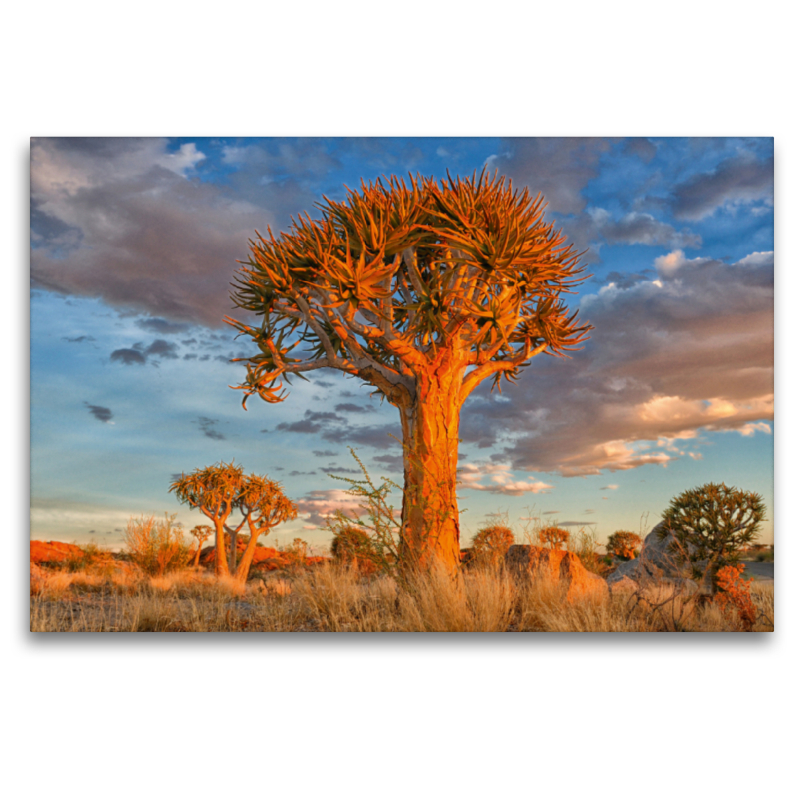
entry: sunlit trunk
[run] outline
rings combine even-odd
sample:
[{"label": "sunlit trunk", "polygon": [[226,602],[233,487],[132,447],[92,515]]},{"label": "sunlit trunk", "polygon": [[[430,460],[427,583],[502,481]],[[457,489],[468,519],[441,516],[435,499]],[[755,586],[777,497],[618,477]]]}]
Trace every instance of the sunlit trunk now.
[{"label": "sunlit trunk", "polygon": [[224,542],[225,536],[224,525],[223,521],[214,520],[215,526],[215,549],[214,562],[215,574],[217,577],[230,575],[228,564],[226,557]]},{"label": "sunlit trunk", "polygon": [[234,574],[236,570],[237,555],[237,551],[238,529],[230,531],[230,542],[229,565],[229,570],[231,574]]},{"label": "sunlit trunk", "polygon": [[239,564],[235,572],[235,578],[242,583],[246,582],[253,559],[255,550],[257,545],[258,534],[253,532],[251,527],[250,535],[250,539]]},{"label": "sunlit trunk", "polygon": [[198,542],[197,548],[195,554],[194,553],[193,565],[195,568],[199,567],[202,546],[202,542]]},{"label": "sunlit trunk", "polygon": [[404,494],[403,498],[401,555],[407,565],[425,570],[436,560],[452,571],[456,570],[460,561],[459,526],[456,490],[460,403],[459,396],[463,369],[438,369],[418,381],[414,405],[401,409],[404,451]]}]

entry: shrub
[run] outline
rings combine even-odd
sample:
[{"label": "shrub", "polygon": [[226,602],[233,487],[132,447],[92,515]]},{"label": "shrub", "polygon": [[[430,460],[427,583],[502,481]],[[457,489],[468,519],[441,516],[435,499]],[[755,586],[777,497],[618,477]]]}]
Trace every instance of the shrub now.
[{"label": "shrub", "polygon": [[498,564],[502,562],[508,550],[515,543],[514,535],[510,528],[504,525],[495,525],[481,528],[472,539],[472,559],[480,563]]},{"label": "shrub", "polygon": [[607,575],[610,571],[596,552],[597,543],[595,539],[594,530],[588,531],[582,527],[577,533],[571,534],[566,544],[566,549],[576,554],[584,567],[589,571],[599,575]]},{"label": "shrub", "polygon": [[766,512],[766,508],[760,495],[719,484],[710,483],[685,492],[673,499],[669,508],[665,511],[659,536],[662,540],[672,532],[674,536],[672,551],[691,564],[693,576],[714,592],[717,587],[717,573],[722,567],[734,565],[740,550],[753,542]]},{"label": "shrub", "polygon": [[373,541],[365,530],[352,524],[339,524],[334,527],[334,536],[330,546],[333,559],[338,562],[349,563],[363,571],[373,571],[377,569],[378,557]]},{"label": "shrub", "polygon": [[618,530],[610,536],[606,545],[606,550],[608,554],[624,561],[628,561],[638,556],[640,550],[643,542],[642,538],[638,535],[630,531]]},{"label": "shrub", "polygon": [[744,563],[736,566],[727,566],[720,569],[717,574],[717,581],[719,590],[714,597],[714,602],[727,614],[733,612],[737,614],[740,622],[745,630],[751,631],[756,621],[757,612],[750,593],[750,585],[753,579],[744,580],[741,575],[745,567]]},{"label": "shrub", "polygon": [[164,520],[158,520],[153,516],[147,517],[143,515],[138,519],[131,518],[128,523],[125,535],[125,547],[132,561],[147,574],[159,575],[185,567],[188,562],[190,551],[181,529],[180,523],[175,523],[175,515],[165,514]]},{"label": "shrub", "polygon": [[570,538],[569,532],[565,529],[554,526],[550,526],[542,529],[539,533],[538,538],[542,546],[549,547],[553,549],[562,549],[562,546],[568,542]]}]

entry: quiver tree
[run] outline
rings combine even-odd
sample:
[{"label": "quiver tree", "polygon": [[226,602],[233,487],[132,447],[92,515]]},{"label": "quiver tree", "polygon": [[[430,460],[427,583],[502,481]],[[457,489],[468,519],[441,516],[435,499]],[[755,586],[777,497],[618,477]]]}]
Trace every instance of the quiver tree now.
[{"label": "quiver tree", "polygon": [[212,536],[213,532],[212,528],[207,525],[197,525],[192,528],[190,533],[197,541],[196,549],[194,554],[193,565],[195,567],[199,566],[200,557],[203,544]]},{"label": "quiver tree", "polygon": [[740,550],[754,541],[766,513],[766,507],[761,496],[754,492],[747,492],[723,484],[708,483],[673,498],[669,507],[663,514],[663,521],[657,530],[659,539],[663,540],[671,534],[670,549],[678,559],[690,563],[693,577],[699,580],[703,589],[712,593],[717,591],[719,569],[736,564]]},{"label": "quiver tree", "polygon": [[561,549],[569,541],[570,535],[568,530],[555,526],[549,526],[544,528],[539,532],[538,536],[540,544],[544,547],[548,547],[552,549]]},{"label": "quiver tree", "polygon": [[[185,474],[171,484],[170,491],[175,493],[180,501],[196,508],[212,520],[215,531],[215,575],[232,575],[241,582],[246,581],[259,538],[280,523],[297,518],[296,505],[284,495],[280,484],[264,476],[245,475],[240,465],[221,463]],[[245,524],[249,527],[250,537],[241,560],[237,566],[237,535]],[[227,522],[235,510],[242,516],[235,527],[229,526]],[[226,534],[229,541],[229,560],[226,560]]]},{"label": "quiver tree", "polygon": [[271,404],[282,401],[291,376],[329,367],[360,378],[399,409],[403,436],[404,474],[401,544],[407,563],[424,568],[435,557],[454,569],[459,560],[459,526],[456,493],[457,453],[460,409],[471,392],[485,380],[515,379],[536,354],[564,355],[587,338],[588,330],[566,306],[561,297],[585,278],[578,254],[544,217],[545,201],[483,172],[468,179],[411,177],[409,184],[394,176],[350,190],[342,203],[323,197],[320,220],[307,215],[292,221],[290,233],[256,235],[249,258],[236,273],[232,298],[237,306],[256,315],[253,324],[226,317],[226,321],[253,340],[259,352],[244,359],[248,373],[239,388],[245,392],[243,403],[254,393]]}]

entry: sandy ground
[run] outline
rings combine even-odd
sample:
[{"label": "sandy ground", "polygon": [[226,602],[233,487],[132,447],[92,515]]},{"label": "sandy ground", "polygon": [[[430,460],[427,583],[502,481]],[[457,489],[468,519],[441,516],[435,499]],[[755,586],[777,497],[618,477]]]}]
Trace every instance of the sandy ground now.
[{"label": "sandy ground", "polygon": [[746,567],[745,572],[745,577],[752,577],[759,581],[770,580],[774,580],[774,562],[745,562]]}]

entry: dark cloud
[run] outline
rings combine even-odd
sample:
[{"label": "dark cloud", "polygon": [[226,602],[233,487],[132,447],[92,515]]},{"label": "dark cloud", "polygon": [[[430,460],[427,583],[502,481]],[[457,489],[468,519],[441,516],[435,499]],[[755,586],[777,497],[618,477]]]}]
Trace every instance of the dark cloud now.
[{"label": "dark cloud", "polygon": [[178,357],[177,351],[178,349],[175,344],[162,339],[156,339],[150,344],[144,352],[146,356],[153,356],[170,359],[177,359]]},{"label": "dark cloud", "polygon": [[88,335],[82,335],[74,338],[66,337],[61,337],[66,341],[71,343],[94,342],[97,340],[93,337]]},{"label": "dark cloud", "polygon": [[307,410],[304,415],[304,419],[291,423],[280,423],[276,428],[276,430],[298,433],[316,433],[322,430],[323,426],[332,423],[346,423],[346,419],[332,412],[318,412]]},{"label": "dark cloud", "polygon": [[305,475],[313,475],[317,474],[315,470],[305,472],[303,471],[293,470],[288,473],[290,477]]},{"label": "dark cloud", "polygon": [[[245,256],[254,231],[276,221],[271,213],[245,199],[230,200],[228,187],[186,179],[199,155],[194,146],[184,146],[180,153],[169,153],[165,139],[119,139],[104,143],[88,138],[76,146],[63,139],[33,139],[31,147],[31,184],[33,237],[35,244],[31,254],[31,285],[60,293],[100,297],[112,305],[144,311],[158,318],[220,327],[224,315],[230,312],[229,285],[238,259]],[[269,190],[279,209],[283,202],[280,186]],[[67,234],[52,221],[60,221],[76,232]]]},{"label": "dark cloud", "polygon": [[381,454],[373,457],[373,461],[391,471],[395,473],[402,473],[404,469],[404,461],[402,455]]},{"label": "dark cloud", "polygon": [[361,414],[374,412],[374,408],[367,406],[363,406],[351,403],[340,403],[335,406],[335,411],[343,413],[356,413]]},{"label": "dark cloud", "polygon": [[502,144],[501,153],[489,159],[489,167],[513,179],[515,184],[527,185],[533,194],[542,193],[548,204],[548,211],[566,214],[580,213],[587,204],[582,192],[589,181],[597,175],[598,162],[602,154],[609,151],[612,142],[608,139],[559,137],[547,138],[504,139]]},{"label": "dark cloud", "polygon": [[151,318],[140,319],[136,321],[137,326],[145,330],[166,335],[178,333],[186,331],[190,326],[185,323],[173,322],[160,317],[149,317]]},{"label": "dark cloud", "polygon": [[183,355],[183,360],[196,360],[199,356],[195,353],[188,353]]},{"label": "dark cloud", "polygon": [[648,165],[655,156],[658,148],[649,139],[636,137],[628,139],[625,144],[624,151],[626,154],[635,155]]},{"label": "dark cloud", "polygon": [[206,437],[215,440],[225,440],[226,436],[214,428],[220,420],[212,419],[201,415],[195,422]]},{"label": "dark cloud", "polygon": [[598,524],[594,521],[573,521],[559,521],[558,524],[559,527],[575,527],[592,526]]},{"label": "dark cloud", "polygon": [[333,457],[338,456],[338,452],[334,451],[326,450],[314,450],[312,454],[319,458]]},{"label": "dark cloud", "polygon": [[112,419],[113,415],[110,409],[106,407],[91,404],[86,401],[84,403],[88,408],[90,413],[100,422],[107,423]]},{"label": "dark cloud", "polygon": [[761,161],[749,153],[744,153],[721,162],[713,171],[695,175],[674,188],[672,205],[674,214],[677,219],[698,220],[713,213],[716,209],[727,204],[750,203],[762,201],[772,205],[774,165],[772,158]]},{"label": "dark cloud", "polygon": [[137,349],[124,348],[113,351],[109,357],[113,361],[118,361],[127,365],[137,364],[144,365],[146,362],[146,357]]}]

